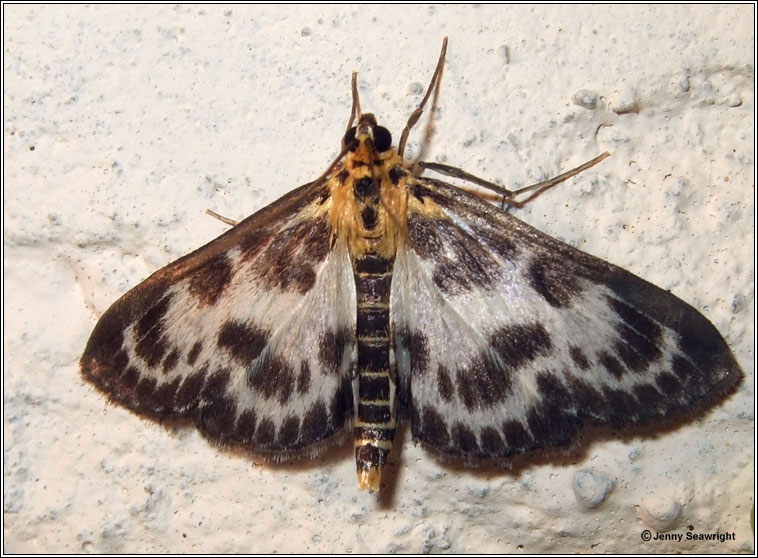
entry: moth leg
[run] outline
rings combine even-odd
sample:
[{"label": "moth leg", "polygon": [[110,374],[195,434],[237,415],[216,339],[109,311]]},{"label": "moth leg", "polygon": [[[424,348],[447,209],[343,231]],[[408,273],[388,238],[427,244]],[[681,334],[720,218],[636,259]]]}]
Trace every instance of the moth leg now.
[{"label": "moth leg", "polygon": [[504,187],[476,176],[459,168],[439,163],[425,162],[420,162],[416,163],[420,170],[419,174],[425,170],[431,170],[451,177],[460,179],[477,185],[495,192],[501,196],[508,198],[512,197],[516,193]]},{"label": "moth leg", "polygon": [[235,226],[240,222],[221,215],[207,208],[205,213],[221,221],[222,222],[231,226]]},{"label": "moth leg", "polygon": [[397,152],[402,159],[410,130],[417,122],[423,113],[423,109],[429,98],[433,90],[438,90],[443,69],[448,38],[444,37],[439,59],[429,86],[424,97],[419,105],[410,116],[406,125],[401,135]]},{"label": "moth leg", "polygon": [[513,197],[525,192],[534,191],[534,193],[521,201],[517,201],[513,199],[506,201],[504,197],[504,203],[520,208],[530,201],[549,189],[558,184],[590,168],[611,155],[606,151],[593,159],[573,169],[559,175],[558,176],[539,183],[521,188],[513,192]]},{"label": "moth leg", "polygon": [[[424,162],[418,162],[417,166],[422,170],[431,170],[452,177],[467,181],[492,191],[502,197],[503,208],[507,205],[519,208],[554,186],[592,167],[609,156],[610,152],[605,152],[580,166],[545,181],[512,191],[504,187],[478,177],[458,168],[438,163]],[[518,195],[531,191],[535,192],[523,200],[519,201],[515,199]]]}]

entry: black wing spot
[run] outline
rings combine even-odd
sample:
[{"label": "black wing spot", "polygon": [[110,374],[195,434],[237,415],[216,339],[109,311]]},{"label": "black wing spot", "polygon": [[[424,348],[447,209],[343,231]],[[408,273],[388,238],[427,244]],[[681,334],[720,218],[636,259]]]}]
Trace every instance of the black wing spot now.
[{"label": "black wing spot", "polygon": [[656,384],[665,395],[669,397],[672,402],[683,395],[682,384],[676,376],[668,372],[662,372],[656,376]]},{"label": "black wing spot", "polygon": [[299,439],[300,421],[296,416],[291,416],[286,419],[279,429],[278,440],[278,444],[281,449],[289,449],[297,447],[298,437]]},{"label": "black wing spot", "polygon": [[484,456],[491,457],[504,455],[506,451],[503,439],[498,431],[493,427],[489,426],[482,429],[481,434],[480,432],[481,445]]},{"label": "black wing spot", "polygon": [[459,368],[456,373],[457,392],[466,407],[471,410],[488,407],[503,401],[511,391],[511,375],[486,354],[481,354],[474,358],[464,367]]},{"label": "black wing spot", "polygon": [[590,364],[587,358],[584,353],[580,348],[570,344],[569,349],[569,353],[573,361],[580,369],[585,371],[590,368]]},{"label": "black wing spot", "polygon": [[248,371],[248,385],[256,390],[267,399],[277,397],[278,401],[283,405],[287,403],[292,395],[295,383],[295,373],[285,361],[277,357],[273,356],[267,351]]},{"label": "black wing spot", "polygon": [[135,392],[137,405],[141,408],[148,408],[156,406],[153,398],[157,385],[157,380],[153,378],[144,378],[136,385]]},{"label": "black wing spot", "polygon": [[256,432],[254,441],[257,446],[263,449],[270,449],[274,445],[275,437],[275,426],[273,422],[270,418],[265,418],[259,422]]},{"label": "black wing spot", "polygon": [[193,345],[187,355],[187,363],[190,367],[194,365],[203,347],[203,343],[200,339],[193,344]]},{"label": "black wing spot", "polygon": [[239,246],[242,253],[242,261],[248,261],[254,260],[259,256],[266,246],[270,239],[269,235],[264,231],[253,231],[244,235],[240,242]]},{"label": "black wing spot", "polygon": [[666,400],[663,394],[652,385],[646,384],[638,385],[633,388],[634,395],[639,403],[641,412],[648,418],[665,416],[667,408]]},{"label": "black wing spot", "polygon": [[650,364],[657,360],[662,355],[661,351],[654,341],[646,337],[625,324],[620,324],[615,328],[620,337],[614,344],[613,348],[615,352],[631,370],[638,371],[642,371],[648,368]]},{"label": "black wing spot", "polygon": [[140,372],[135,366],[129,366],[120,378],[120,385],[125,391],[129,391],[135,388],[140,378]]},{"label": "black wing spot", "polygon": [[219,253],[208,260],[205,265],[195,271],[190,279],[189,288],[190,292],[198,301],[201,306],[213,306],[231,282],[233,276],[231,263],[225,253]]},{"label": "black wing spot", "polygon": [[343,327],[335,331],[331,330],[326,331],[321,337],[319,344],[319,352],[318,357],[325,370],[333,374],[337,373],[343,360],[343,356],[350,339],[348,331]]},{"label": "black wing spot", "polygon": [[423,410],[423,419],[414,421],[413,426],[414,435],[418,438],[428,443],[433,447],[439,449],[445,449],[449,444],[450,440],[446,424],[441,415],[434,408],[428,407]]},{"label": "black wing spot", "polygon": [[207,378],[200,396],[203,400],[212,401],[220,397],[224,396],[230,379],[230,368],[220,368]]},{"label": "black wing spot", "polygon": [[187,377],[186,377],[177,391],[175,400],[177,408],[181,410],[196,408],[199,396],[205,381],[205,377],[207,373],[207,365]]},{"label": "black wing spot", "polygon": [[312,288],[316,278],[315,266],[325,259],[330,249],[329,236],[329,227],[326,217],[321,217],[317,219],[302,222],[281,231],[274,241],[263,251],[256,266],[260,276],[270,285],[276,286],[284,290],[292,289],[301,294],[305,294]]},{"label": "black wing spot", "polygon": [[547,447],[564,446],[569,444],[577,432],[579,423],[578,418],[572,413],[564,411],[561,407],[545,401],[536,407],[531,409],[527,414],[527,421],[531,434],[535,441],[537,447]]},{"label": "black wing spot", "polygon": [[514,370],[532,361],[539,356],[547,354],[552,347],[551,337],[543,325],[539,323],[505,326],[497,330],[490,338],[490,345],[507,366]]},{"label": "black wing spot", "polygon": [[442,254],[443,245],[433,220],[422,217],[415,214],[410,214],[408,218],[408,226],[410,238],[413,243],[415,252],[423,259],[430,259],[435,258]]},{"label": "black wing spot", "polygon": [[300,395],[307,393],[310,387],[311,383],[311,373],[310,368],[306,360],[302,360],[300,370],[297,381],[297,391]]},{"label": "black wing spot", "polygon": [[503,432],[508,448],[513,454],[522,452],[530,445],[531,441],[529,434],[520,421],[511,420],[504,423],[502,427]]},{"label": "black wing spot", "polygon": [[607,388],[603,390],[603,396],[606,400],[608,404],[607,408],[608,412],[607,419],[611,426],[615,428],[619,428],[638,421],[639,403],[631,393],[621,389]]},{"label": "black wing spot", "polygon": [[179,361],[180,357],[180,353],[178,349],[174,348],[166,357],[163,362],[162,368],[165,375],[175,368]]},{"label": "black wing spot", "polygon": [[598,361],[611,375],[617,379],[620,379],[624,375],[625,371],[624,367],[621,364],[615,357],[604,351],[598,354]]},{"label": "black wing spot", "polygon": [[452,295],[461,294],[476,287],[492,289],[496,284],[501,272],[501,266],[493,256],[491,251],[481,245],[480,241],[450,220],[442,219],[430,219],[414,216],[409,221],[409,234],[415,251],[424,259],[432,259],[435,263],[433,280],[443,293]]},{"label": "black wing spot", "polygon": [[450,375],[444,365],[440,364],[438,367],[437,376],[437,386],[440,397],[445,401],[450,401],[454,393],[454,390]]},{"label": "black wing spot", "polygon": [[528,269],[529,283],[538,294],[553,307],[560,308],[568,306],[573,298],[580,293],[581,289],[571,273],[559,260],[543,257],[532,260]]},{"label": "black wing spot", "polygon": [[157,386],[151,398],[152,410],[157,413],[168,412],[175,408],[175,400],[178,389],[182,379],[178,377],[172,381]]},{"label": "black wing spot", "polygon": [[660,326],[633,307],[613,297],[606,297],[611,307],[623,321],[642,336],[647,339],[652,343],[657,342],[662,333]]},{"label": "black wing spot", "polygon": [[235,438],[241,442],[248,442],[252,440],[254,436],[257,421],[256,412],[252,409],[247,409],[241,414],[237,420],[235,432]]},{"label": "black wing spot", "polygon": [[200,428],[205,434],[215,438],[229,438],[234,431],[237,405],[233,398],[219,395],[217,395],[207,406],[203,408],[200,420]]},{"label": "black wing spot", "polygon": [[492,226],[477,225],[472,228],[475,236],[479,239],[506,262],[513,262],[518,254],[518,249],[510,236]]},{"label": "black wing spot", "polygon": [[136,354],[151,368],[156,367],[161,361],[168,350],[168,344],[163,334],[164,326],[164,318],[169,308],[171,300],[171,294],[162,298],[145,313],[139,320],[136,325],[135,334],[137,341],[135,349]]},{"label": "black wing spot", "polygon": [[695,366],[686,358],[681,355],[676,355],[672,361],[672,370],[685,387],[686,390],[691,400],[706,393],[711,386],[710,385],[713,379],[708,377],[701,369]]},{"label": "black wing spot", "polygon": [[569,392],[563,385],[556,375],[549,372],[544,371],[537,374],[536,378],[537,382],[537,386],[541,396],[547,403],[553,406],[568,410],[574,408],[574,401]]},{"label": "black wing spot", "polygon": [[583,418],[602,420],[608,413],[607,403],[602,394],[594,387],[589,383],[570,376],[568,382],[577,411],[578,415]]},{"label": "black wing spot", "polygon": [[452,443],[456,450],[457,454],[469,456],[476,455],[478,452],[479,448],[476,436],[472,430],[467,426],[459,422],[453,425],[451,431]]},{"label": "black wing spot", "polygon": [[117,351],[114,355],[111,364],[112,372],[117,376],[121,375],[128,365],[130,360],[127,352],[122,348]]},{"label": "black wing spot", "polygon": [[320,400],[311,406],[304,416],[301,431],[301,438],[304,444],[313,443],[323,439],[328,430],[328,414],[325,406]]},{"label": "black wing spot", "polygon": [[218,347],[227,351],[243,366],[249,365],[253,361],[259,356],[267,344],[269,335],[264,331],[253,324],[249,325],[243,323],[235,320],[229,320],[224,324],[219,332],[217,342]]}]

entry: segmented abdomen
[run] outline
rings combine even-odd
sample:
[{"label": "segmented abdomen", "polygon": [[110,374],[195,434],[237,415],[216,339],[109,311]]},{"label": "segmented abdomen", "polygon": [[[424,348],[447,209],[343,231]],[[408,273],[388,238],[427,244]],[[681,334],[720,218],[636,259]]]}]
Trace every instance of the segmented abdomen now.
[{"label": "segmented abdomen", "polygon": [[393,261],[370,253],[353,262],[357,296],[357,327],[359,400],[355,436],[356,460],[360,487],[378,491],[382,468],[391,448],[396,426],[394,402],[394,387],[390,374],[390,325],[389,308]]}]

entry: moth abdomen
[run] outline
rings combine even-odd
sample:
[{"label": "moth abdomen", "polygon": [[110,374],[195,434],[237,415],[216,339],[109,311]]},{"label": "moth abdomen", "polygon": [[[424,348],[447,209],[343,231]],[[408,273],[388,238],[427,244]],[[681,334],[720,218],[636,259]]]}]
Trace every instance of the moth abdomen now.
[{"label": "moth abdomen", "polygon": [[353,260],[354,275],[356,284],[357,312],[356,328],[358,356],[358,381],[359,391],[355,439],[356,462],[360,489],[379,490],[381,471],[391,449],[396,426],[393,378],[390,374],[390,310],[389,303],[393,264],[393,260],[370,253]]}]

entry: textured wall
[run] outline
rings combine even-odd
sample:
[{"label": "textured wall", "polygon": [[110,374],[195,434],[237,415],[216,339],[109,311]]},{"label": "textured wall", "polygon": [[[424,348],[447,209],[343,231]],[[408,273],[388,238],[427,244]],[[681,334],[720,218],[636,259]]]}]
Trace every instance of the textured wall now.
[{"label": "textured wall", "polygon": [[[6,552],[642,552],[749,552],[754,548],[749,519],[754,488],[753,411],[754,34],[752,6],[438,6],[384,7],[24,6],[5,6],[4,363],[4,531]],[[194,430],[170,431],[109,404],[78,376],[78,359],[97,318],[119,295],[157,269],[220,234],[227,227],[202,213],[208,207],[237,220],[321,174],[337,152],[350,107],[349,74],[358,69],[362,106],[398,135],[431,75],[443,35],[451,36],[435,134],[426,156],[514,186],[540,181],[609,149],[613,157],[519,211],[518,216],[542,230],[673,291],[707,315],[731,345],[748,378],[733,397],[702,418],[657,436],[591,436],[571,455],[525,460],[509,471],[444,466],[400,432],[383,498],[358,492],[350,443],[313,460],[271,466],[209,446]],[[686,534],[736,533],[726,542],[687,541]],[[644,529],[684,539],[642,542]]]}]

